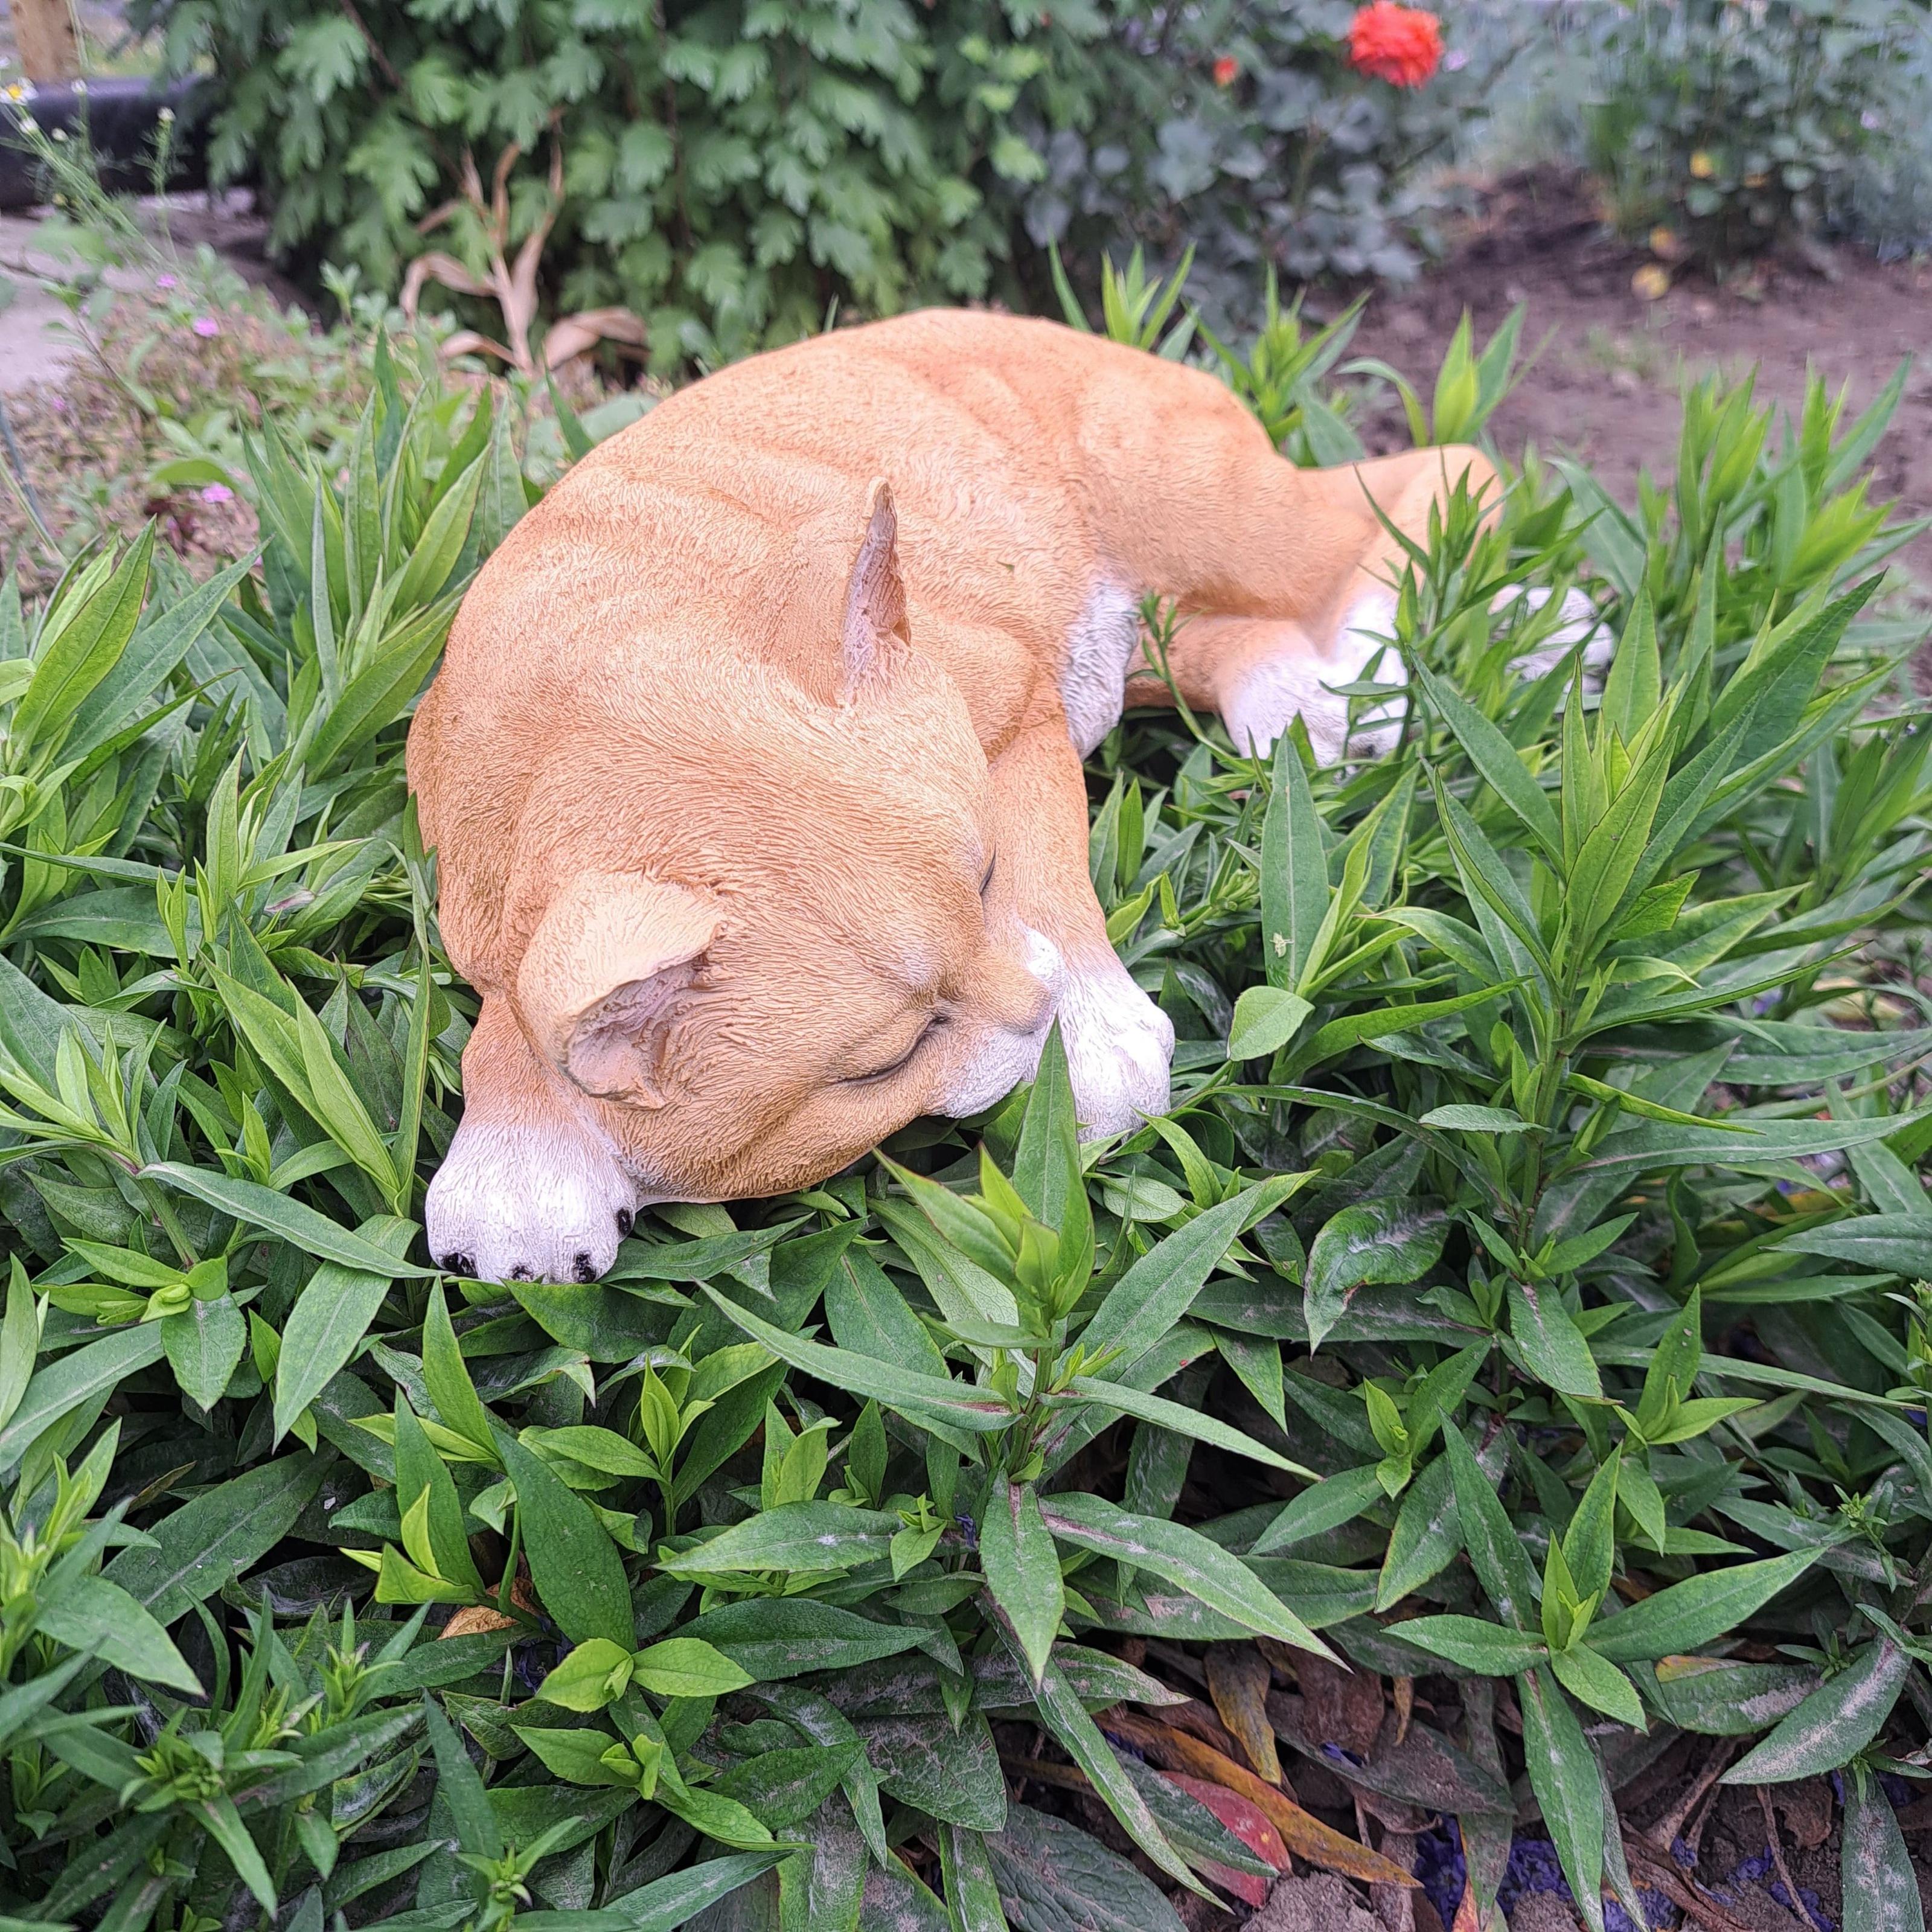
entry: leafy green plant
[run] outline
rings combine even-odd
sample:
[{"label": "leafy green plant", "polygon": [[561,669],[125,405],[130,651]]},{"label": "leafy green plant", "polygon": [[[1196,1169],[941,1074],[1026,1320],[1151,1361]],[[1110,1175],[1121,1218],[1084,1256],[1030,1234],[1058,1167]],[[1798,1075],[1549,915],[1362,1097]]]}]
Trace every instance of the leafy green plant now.
[{"label": "leafy green plant", "polygon": [[[332,474],[347,461],[381,352],[446,430],[470,400],[462,380],[439,380],[434,359],[464,350],[463,341],[361,290],[354,270],[324,272],[339,320],[323,330],[296,308],[282,309],[206,248],[179,248],[167,229],[164,200],[145,218],[128,196],[110,191],[85,133],[56,143],[17,106],[0,104],[0,115],[46,173],[58,209],[35,230],[39,278],[69,313],[64,326],[82,354],[60,381],[13,398],[8,416],[21,466],[1,470],[0,542],[18,558],[25,587],[52,589],[70,560],[109,535],[131,539],[152,518],[164,544],[200,576],[218,569],[253,541],[260,510],[248,444],[267,427],[298,457],[312,455]],[[528,365],[529,306],[508,317],[525,362],[495,394],[516,418],[515,446],[532,484],[548,483],[584,445],[640,415],[655,398],[641,390],[604,394],[580,360],[558,381]],[[634,317],[571,317],[546,338],[553,367],[572,363],[601,329],[637,338]],[[503,269],[514,312],[525,281],[533,304],[533,272],[520,280]]]},{"label": "leafy green plant", "polygon": [[[1172,11],[1132,0],[1044,8],[956,0],[918,9],[890,0],[812,5],[620,6],[576,13],[520,4],[425,11],[392,1],[259,8],[238,0],[150,0],[140,17],[161,31],[171,64],[208,75],[215,173],[257,182],[273,209],[277,253],[310,279],[328,262],[393,288],[436,228],[437,280],[473,296],[502,289],[496,266],[544,233],[546,310],[641,316],[655,370],[713,365],[820,327],[835,305],[875,316],[926,302],[1050,294],[1042,249],[1057,239],[1082,257],[1126,231],[1168,260],[1200,238],[1203,290],[1218,326],[1252,308],[1257,260],[1279,260],[1293,274],[1412,274],[1432,203],[1416,184],[1420,168],[1480,112],[1490,62],[1454,63],[1412,90],[1353,73],[1345,56],[1352,8],[1335,0]],[[534,154],[548,137],[563,159],[561,195],[526,167],[488,201],[466,189],[468,154]]]},{"label": "leafy green plant", "polygon": [[1348,56],[1355,7],[1343,0],[1287,0],[1287,4],[1222,4],[1179,10],[1126,4],[1106,10],[1112,31],[1093,42],[1084,88],[1064,90],[1069,108],[1030,134],[1042,165],[1024,194],[1027,232],[1085,262],[1128,234],[1168,262],[1187,250],[1196,263],[1196,292],[1214,326],[1226,333],[1255,325],[1257,265],[1268,263],[1300,282],[1330,277],[1409,280],[1437,245],[1436,221],[1453,191],[1429,170],[1448,159],[1455,143],[1478,140],[1497,80],[1530,35],[1519,22],[1472,35],[1477,8],[1438,8],[1449,50],[1439,64],[1402,86],[1355,70]]},{"label": "leafy green plant", "polygon": [[[1900,533],[1865,503],[1861,473],[1895,395],[1852,420],[1819,388],[1783,435],[1745,389],[1694,393],[1672,476],[1623,509],[1580,470],[1530,472],[1494,506],[1458,494],[1402,560],[1395,629],[1410,679],[1398,745],[1373,764],[1318,770],[1298,730],[1258,760],[1188,714],[1136,714],[1097,752],[1089,861],[1116,946],[1176,1022],[1174,1110],[1129,1136],[1081,1144],[1057,1040],[1033,1084],[972,1124],[920,1124],[862,1168],[778,1201],[652,1210],[596,1284],[484,1283],[440,1276],[419,1255],[421,1186],[449,1138],[472,998],[450,974],[400,772],[405,722],[468,575],[530,499],[508,412],[487,389],[456,398],[378,348],[345,454],[327,468],[267,430],[246,451],[263,550],[196,587],[147,539],[75,565],[46,599],[0,596],[0,1192],[10,1270],[0,1333],[0,1808],[9,1917],[178,1932],[231,1924],[668,1932],[707,1913],[756,1927],[1176,1928],[1184,1892],[1252,1896],[1287,1855],[1367,1886],[1407,1884],[1408,1850],[1360,1819],[1454,1820],[1463,1862],[1438,1914],[1484,1922],[1519,1829],[1550,1838],[1586,1921],[1690,1879],[1619,1811],[1618,1792],[1676,1736],[1738,1740],[1735,1784],[1843,1772],[1844,1888],[1877,1924],[1912,1888],[1888,1780],[1924,1778],[1932,1250],[1922,930],[1928,734],[1892,694],[1918,632],[1880,608],[1875,578]],[[1276,307],[1255,345],[1208,344],[1279,442],[1308,457],[1351,434],[1320,390],[1346,345]],[[1472,434],[1508,378],[1513,338],[1451,357],[1426,426]],[[1580,580],[1621,640],[1600,695],[1556,628]],[[1127,272],[1106,320],[1137,340],[1168,340],[1175,285]]]},{"label": "leafy green plant", "polygon": [[1922,10],[1888,0],[1850,0],[1826,8],[1795,0],[1742,6],[1728,0],[1696,0],[1690,5],[1640,4],[1622,12],[1604,40],[1599,98],[1588,112],[1589,165],[1606,181],[1619,224],[1634,236],[1664,225],[1674,232],[1676,244],[1720,266],[1735,262],[1792,237],[1814,232],[1844,212],[1866,156],[1888,143],[1914,46],[1926,32]]}]

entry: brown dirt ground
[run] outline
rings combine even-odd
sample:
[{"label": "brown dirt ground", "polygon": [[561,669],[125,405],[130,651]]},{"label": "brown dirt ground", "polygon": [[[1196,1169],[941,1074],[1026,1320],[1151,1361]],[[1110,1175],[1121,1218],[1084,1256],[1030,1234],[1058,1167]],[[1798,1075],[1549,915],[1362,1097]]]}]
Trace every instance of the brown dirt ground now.
[{"label": "brown dirt ground", "polygon": [[[1631,276],[1650,257],[1609,234],[1583,186],[1573,178],[1537,173],[1507,178],[1480,196],[1478,210],[1452,237],[1448,259],[1415,286],[1372,298],[1353,351],[1383,358],[1427,393],[1441,356],[1466,307],[1482,342],[1520,302],[1526,306],[1524,345],[1542,352],[1490,425],[1497,448],[1512,456],[1528,442],[1547,454],[1572,454],[1594,466],[1622,501],[1633,502],[1639,469],[1667,472],[1674,462],[1682,384],[1717,369],[1734,378],[1757,366],[1760,394],[1797,410],[1810,366],[1833,386],[1847,382],[1854,410],[1871,400],[1906,356],[1916,360],[1891,433],[1876,454],[1876,491],[1912,518],[1932,514],[1932,260],[1886,265],[1850,247],[1818,250],[1814,261],[1775,261],[1724,285],[1685,272],[1661,299],[1648,302],[1632,291]],[[1399,445],[1400,416],[1394,400],[1363,425],[1372,446]],[[1925,532],[1899,560],[1921,584],[1932,586],[1932,532]]]}]

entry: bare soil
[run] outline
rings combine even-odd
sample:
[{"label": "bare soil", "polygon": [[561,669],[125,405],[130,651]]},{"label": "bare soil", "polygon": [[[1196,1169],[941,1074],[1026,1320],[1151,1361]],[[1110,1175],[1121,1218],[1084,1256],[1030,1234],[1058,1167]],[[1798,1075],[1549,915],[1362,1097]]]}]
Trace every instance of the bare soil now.
[{"label": "bare soil", "polygon": [[[1390,363],[1427,394],[1441,356],[1465,308],[1484,341],[1519,303],[1526,306],[1524,344],[1541,352],[1490,426],[1497,448],[1511,455],[1532,442],[1546,455],[1571,454],[1592,465],[1622,501],[1634,502],[1639,470],[1667,475],[1675,460],[1682,386],[1716,369],[1735,379],[1756,368],[1759,394],[1797,411],[1810,368],[1834,387],[1845,382],[1854,410],[1870,401],[1906,357],[1916,359],[1890,435],[1876,452],[1877,492],[1911,518],[1932,514],[1932,260],[1885,264],[1853,247],[1820,249],[1804,259],[1772,260],[1723,284],[1687,272],[1657,301],[1634,292],[1632,275],[1652,258],[1616,238],[1600,220],[1586,184],[1573,177],[1540,172],[1506,178],[1480,196],[1478,211],[1454,237],[1448,260],[1415,286],[1372,298],[1354,347]],[[1397,447],[1406,437],[1394,401],[1364,426],[1372,446]],[[1932,586],[1932,531],[1911,544],[1898,560],[1921,584]]]}]

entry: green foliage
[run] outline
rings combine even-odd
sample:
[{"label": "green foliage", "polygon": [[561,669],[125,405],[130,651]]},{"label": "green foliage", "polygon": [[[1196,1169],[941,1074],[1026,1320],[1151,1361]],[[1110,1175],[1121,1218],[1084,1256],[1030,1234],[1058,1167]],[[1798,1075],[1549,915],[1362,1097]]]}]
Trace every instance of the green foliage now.
[{"label": "green foliage", "polygon": [[1409,280],[1435,244],[1432,223],[1448,190],[1425,181],[1426,169],[1479,134],[1497,78],[1532,32],[1518,24],[1475,38],[1478,8],[1438,6],[1449,52],[1442,67],[1419,88],[1398,88],[1354,73],[1346,62],[1352,0],[1277,0],[1266,4],[1219,2],[1184,10],[1122,4],[1104,8],[1113,30],[1092,46],[1081,95],[1030,134],[1042,169],[1024,196],[1024,225],[1031,238],[1087,258],[1129,233],[1170,261],[1186,245],[1196,259],[1196,291],[1216,326],[1253,323],[1257,264],[1268,263],[1299,282],[1333,275]]},{"label": "green foliage", "polygon": [[[1217,316],[1250,306],[1257,259],[1279,260],[1291,274],[1412,274],[1426,212],[1412,182],[1419,166],[1479,112],[1488,75],[1471,64],[1405,92],[1346,68],[1347,0],[1168,10],[1133,0],[1080,0],[1046,9],[992,0],[826,0],[809,6],[738,0],[669,7],[621,0],[570,9],[525,4],[417,5],[373,0],[350,11],[323,0],[149,0],[141,17],[161,27],[171,62],[212,74],[212,160],[218,175],[259,180],[274,208],[274,245],[309,272],[329,261],[392,288],[436,216],[436,242],[480,272],[488,254],[476,210],[461,201],[464,158],[510,169],[511,250],[554,215],[544,254],[551,311],[621,304],[646,318],[654,368],[711,365],[819,327],[834,304],[875,315],[932,301],[1047,295],[1043,248],[1056,240],[1082,256],[1127,229],[1168,256],[1185,232],[1200,237],[1203,290]],[[561,207],[545,186],[552,144],[564,157]]]},{"label": "green foliage", "polygon": [[[1674,1731],[1747,1739],[1733,1782],[1844,1769],[1846,1916],[1900,1924],[1903,1845],[1877,1777],[1924,1774],[1932,1310],[1922,916],[1928,735],[1877,707],[1919,632],[1880,613],[1874,576],[1899,533],[1864,506],[1862,471],[1890,404],[1852,422],[1818,388],[1782,438],[1744,390],[1694,392],[1673,480],[1620,510],[1582,472],[1520,478],[1495,514],[1459,495],[1406,558],[1396,620],[1410,699],[1390,756],[1318,770],[1298,731],[1258,760],[1185,713],[1131,718],[1096,756],[1091,870],[1122,956],[1177,1024],[1175,1109],[1128,1137],[1082,1144],[1057,1036],[1032,1087],[971,1126],[922,1125],[868,1168],[785,1199],[648,1214],[597,1284],[452,1282],[418,1259],[422,1185],[448,1141],[472,998],[450,974],[401,776],[403,730],[465,582],[530,498],[508,416],[491,395],[417,384],[382,349],[340,470],[251,438],[265,551],[197,589],[148,540],[80,563],[34,608],[0,593],[0,1188],[10,1271],[0,1328],[0,1805],[10,1918],[194,1932],[227,1922],[674,1932],[721,1899],[757,1925],[1176,1926],[1171,1894],[1255,1870],[1252,1851],[1162,1770],[1232,1765],[1162,1712],[1204,1685],[1234,1735],[1304,1750],[1370,1797],[1456,1815],[1482,1913],[1516,1814],[1539,1810],[1591,1922],[1635,1856],[1605,1796]],[[1274,310],[1257,345],[1214,350],[1279,440],[1303,454],[1348,429],[1318,388],[1346,342]],[[1299,1700],[1266,1696],[1270,1662],[1316,1684],[1330,1657],[1367,1678],[1424,1678],[1403,1745],[1336,1756]],[[1451,356],[1427,420],[1472,434],[1508,380],[1511,336]],[[1372,1882],[1401,1875],[1357,1840],[1274,1792],[1268,1814],[1300,1857]],[[1586,685],[1555,596],[1584,576],[1622,640],[1601,692]],[[1108,326],[1158,344],[1178,304],[1132,269],[1114,284]],[[1088,1831],[1065,1789],[1106,1804],[1136,1864]]]},{"label": "green foliage", "polygon": [[[250,530],[249,437],[269,424],[293,452],[313,452],[332,475],[346,460],[371,386],[375,340],[386,332],[411,382],[432,379],[442,334],[434,323],[411,328],[386,297],[361,290],[355,270],[322,272],[339,320],[324,331],[298,308],[281,309],[204,245],[191,251],[176,244],[163,201],[146,224],[106,186],[85,130],[56,142],[19,106],[0,102],[0,120],[39,167],[57,212],[37,226],[35,255],[26,268],[68,312],[64,326],[81,353],[56,395],[32,392],[9,404],[14,452],[0,470],[0,545],[18,557],[23,590],[50,589],[68,562],[107,535],[131,538],[158,516],[165,542],[201,575],[225,562]],[[602,397],[581,363],[566,376],[585,423],[554,386],[513,376],[499,399],[514,412],[524,466],[534,483],[552,481],[584,437],[608,434],[650,406],[642,390]]]},{"label": "green foliage", "polygon": [[1843,215],[1865,158],[1901,138],[1908,57],[1926,32],[1924,10],[1895,0],[1694,0],[1683,6],[1650,0],[1620,13],[1602,47],[1603,75],[1588,119],[1589,164],[1607,182],[1618,223],[1634,235],[1664,224],[1705,259],[1721,265],[1736,261]]}]

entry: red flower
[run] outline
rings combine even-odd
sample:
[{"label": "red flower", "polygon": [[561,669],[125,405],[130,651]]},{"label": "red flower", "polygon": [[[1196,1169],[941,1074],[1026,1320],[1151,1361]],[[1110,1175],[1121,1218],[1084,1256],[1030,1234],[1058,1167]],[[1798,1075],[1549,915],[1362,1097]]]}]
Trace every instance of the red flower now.
[{"label": "red flower", "polygon": [[1436,14],[1398,4],[1396,0],[1372,0],[1358,10],[1348,31],[1348,64],[1358,70],[1398,87],[1418,88],[1430,80],[1437,70],[1442,55],[1442,33]]},{"label": "red flower", "polygon": [[1212,76],[1217,87],[1226,88],[1232,85],[1239,73],[1239,62],[1232,56],[1224,56],[1216,59],[1212,66]]}]

